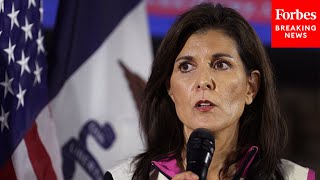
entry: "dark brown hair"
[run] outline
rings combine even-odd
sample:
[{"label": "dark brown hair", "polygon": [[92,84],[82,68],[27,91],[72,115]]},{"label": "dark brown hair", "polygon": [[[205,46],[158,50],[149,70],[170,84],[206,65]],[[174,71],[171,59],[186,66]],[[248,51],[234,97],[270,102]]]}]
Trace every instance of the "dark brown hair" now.
[{"label": "dark brown hair", "polygon": [[284,179],[279,167],[281,154],[283,151],[287,136],[286,123],[281,117],[277,98],[273,72],[270,61],[260,40],[253,29],[249,24],[239,13],[232,9],[223,6],[219,4],[204,3],[194,7],[180,16],[172,26],[163,40],[156,54],[152,67],[152,71],[146,86],[141,111],[140,125],[143,132],[146,148],[145,152],[137,156],[134,161],[135,169],[133,179],[148,179],[151,164],[151,160],[157,159],[166,154],[172,154],[177,161],[182,164],[181,154],[186,142],[183,133],[183,126],[176,113],[174,104],[167,92],[168,85],[173,69],[175,59],[183,47],[188,38],[193,34],[202,31],[206,31],[210,29],[221,31],[231,38],[236,42],[238,52],[244,64],[248,74],[254,70],[258,70],[261,75],[261,81],[260,88],[252,104],[246,106],[240,120],[239,135],[236,150],[228,156],[220,172],[223,177],[227,177],[229,167],[234,164],[238,163],[243,156],[245,151],[252,145],[259,146],[259,151],[256,157],[247,173],[247,179]]}]

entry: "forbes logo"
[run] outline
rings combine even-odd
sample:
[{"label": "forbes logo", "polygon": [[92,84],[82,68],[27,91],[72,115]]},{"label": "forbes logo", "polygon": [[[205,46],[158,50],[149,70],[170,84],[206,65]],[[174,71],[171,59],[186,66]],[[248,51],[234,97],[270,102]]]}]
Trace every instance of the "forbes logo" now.
[{"label": "forbes logo", "polygon": [[316,17],[316,12],[300,12],[297,8],[295,12],[287,12],[283,10],[285,9],[275,9],[276,13],[276,19],[274,20],[316,20],[317,16]]}]

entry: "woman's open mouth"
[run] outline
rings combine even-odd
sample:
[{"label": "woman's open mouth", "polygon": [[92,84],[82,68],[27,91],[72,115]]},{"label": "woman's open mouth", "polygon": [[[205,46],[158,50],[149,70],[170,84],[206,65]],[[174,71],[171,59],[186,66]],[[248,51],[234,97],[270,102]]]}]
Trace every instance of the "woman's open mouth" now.
[{"label": "woman's open mouth", "polygon": [[195,105],[195,108],[200,111],[203,112],[209,111],[214,108],[215,105],[210,101],[208,100],[202,100],[198,101]]}]

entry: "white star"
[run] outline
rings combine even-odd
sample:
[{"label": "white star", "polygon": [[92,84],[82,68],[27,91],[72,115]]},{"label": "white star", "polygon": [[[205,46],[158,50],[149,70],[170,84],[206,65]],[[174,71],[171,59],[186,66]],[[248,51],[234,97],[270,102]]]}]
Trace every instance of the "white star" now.
[{"label": "white star", "polygon": [[1,114],[0,118],[1,126],[1,131],[2,133],[5,126],[7,129],[9,129],[9,126],[7,120],[8,120],[9,112],[5,112],[2,106],[1,107]]},{"label": "white star", "polygon": [[20,106],[20,103],[23,107],[24,105],[24,96],[26,92],[26,89],[22,90],[20,83],[19,86],[19,93],[15,96],[19,99],[18,100],[17,110]]},{"label": "white star", "polygon": [[12,10],[10,14],[8,14],[8,15],[11,20],[11,31],[12,29],[14,24],[16,24],[19,28],[19,24],[17,18],[17,17],[19,13],[19,9],[18,11],[15,11],[14,4],[12,6]]},{"label": "white star", "polygon": [[38,55],[41,50],[41,52],[45,52],[45,50],[43,45],[44,35],[43,37],[40,30],[38,33],[38,37],[36,41],[38,46],[37,49]]},{"label": "white star", "polygon": [[12,47],[11,40],[10,38],[9,41],[9,47],[6,49],[3,50],[8,54],[8,66],[10,63],[12,58],[13,62],[15,61],[14,54],[14,50],[16,46],[17,45],[13,45]]},{"label": "white star", "polygon": [[43,69],[41,66],[40,68],[37,62],[35,63],[36,67],[34,72],[33,72],[35,76],[34,82],[34,86],[38,81],[39,85],[41,82],[41,72]]},{"label": "white star", "polygon": [[4,0],[0,0],[0,12],[4,12]]},{"label": "white star", "polygon": [[28,8],[30,8],[31,4],[35,7],[36,7],[36,3],[35,0],[28,0]]},{"label": "white star", "polygon": [[1,82],[0,81],[0,86],[1,84],[4,88],[4,98],[5,98],[8,92],[9,91],[13,96],[13,91],[11,85],[12,82],[14,78],[9,79],[8,76],[7,71],[5,74],[5,81]]},{"label": "white star", "polygon": [[[0,31],[0,37],[1,35],[3,31]],[[1,1],[2,0],[0,0],[0,1]]]},{"label": "white star", "polygon": [[25,57],[24,51],[22,51],[21,60],[17,61],[17,62],[21,67],[21,75],[20,75],[21,77],[24,71],[25,70],[30,73],[30,70],[28,65],[29,57]]},{"label": "white star", "polygon": [[27,41],[29,36],[30,40],[32,40],[32,34],[31,29],[33,25],[34,24],[30,24],[29,25],[28,20],[29,19],[25,18],[25,26],[22,26],[22,29],[25,33],[25,41]]}]

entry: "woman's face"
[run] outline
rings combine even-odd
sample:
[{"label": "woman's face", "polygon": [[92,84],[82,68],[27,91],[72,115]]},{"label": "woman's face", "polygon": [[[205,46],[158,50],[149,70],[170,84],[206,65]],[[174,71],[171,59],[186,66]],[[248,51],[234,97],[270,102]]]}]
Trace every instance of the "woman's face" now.
[{"label": "woman's face", "polygon": [[237,51],[236,44],[233,39],[225,35],[222,31],[216,30],[208,30],[208,31],[194,34],[188,39],[175,61],[173,70],[170,81],[170,85],[168,92],[175,105],[177,115],[184,125],[184,129],[188,136],[195,129],[200,127],[210,129],[214,134],[223,131],[230,131],[237,132],[239,119],[243,112],[245,105],[251,103],[258,89],[259,79],[260,75],[258,71],[254,71],[249,75],[246,74],[244,65]]}]

